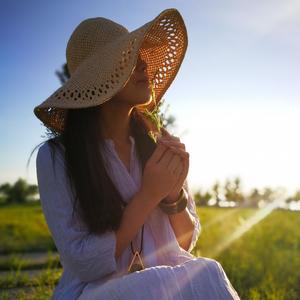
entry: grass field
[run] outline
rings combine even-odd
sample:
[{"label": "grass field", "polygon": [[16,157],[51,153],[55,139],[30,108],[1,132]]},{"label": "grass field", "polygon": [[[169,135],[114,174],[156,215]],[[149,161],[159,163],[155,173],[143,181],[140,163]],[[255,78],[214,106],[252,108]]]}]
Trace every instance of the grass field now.
[{"label": "grass field", "polygon": [[[292,300],[300,298],[300,213],[291,211],[275,210],[257,222],[257,216],[261,213],[258,209],[197,207],[202,226],[202,232],[196,246],[191,253],[195,255],[215,258],[221,263],[228,277],[242,299]],[[62,272],[58,257],[55,253],[55,247],[48,231],[40,206],[36,204],[22,206],[0,207],[0,272],[0,299],[10,299],[9,295],[16,294],[15,299],[49,299],[55,286]],[[37,251],[45,251],[47,257],[43,262],[32,259],[21,258],[17,253],[33,253]]]}]

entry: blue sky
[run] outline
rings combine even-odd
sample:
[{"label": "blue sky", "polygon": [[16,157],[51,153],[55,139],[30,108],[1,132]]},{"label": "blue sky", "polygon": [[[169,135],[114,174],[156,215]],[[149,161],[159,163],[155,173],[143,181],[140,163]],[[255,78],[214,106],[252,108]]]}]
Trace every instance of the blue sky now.
[{"label": "blue sky", "polygon": [[2,1],[0,14],[1,54],[1,66],[0,70],[1,92],[0,131],[1,137],[0,182],[13,182],[20,176],[32,183],[36,183],[35,163],[36,151],[32,157],[27,173],[26,163],[32,149],[43,140],[45,129],[33,113],[33,108],[44,100],[59,87],[60,83],[55,73],[65,61],[65,48],[70,35],[76,26],[85,18],[102,16],[120,23],[131,31],[149,21],[166,8],[176,7],[183,16],[188,32],[189,43],[185,58],[175,79],[164,97],[177,121],[176,134],[180,136],[190,154],[189,182],[193,188],[207,188],[217,180],[224,182],[226,178],[241,177],[245,192],[253,187],[282,186],[291,192],[300,187],[299,173],[300,165],[299,152],[300,105],[299,101],[300,89],[299,79],[300,75],[300,2],[291,0],[229,1],[74,1]]}]

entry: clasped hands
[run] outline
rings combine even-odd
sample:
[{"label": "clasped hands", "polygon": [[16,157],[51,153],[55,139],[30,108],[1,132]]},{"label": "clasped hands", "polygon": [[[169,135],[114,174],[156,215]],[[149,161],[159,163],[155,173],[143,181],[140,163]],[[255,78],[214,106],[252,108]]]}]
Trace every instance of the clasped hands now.
[{"label": "clasped hands", "polygon": [[186,152],[185,145],[181,142],[179,138],[174,136],[170,134],[163,128],[161,128],[162,135],[161,136],[157,138],[157,143],[162,143],[176,154],[178,155],[181,160],[181,172],[179,177],[176,183],[169,194],[167,196],[164,200],[164,201],[169,202],[173,202],[177,200],[180,194],[180,192],[183,186],[183,184],[187,176],[189,168],[189,154],[190,153]]}]

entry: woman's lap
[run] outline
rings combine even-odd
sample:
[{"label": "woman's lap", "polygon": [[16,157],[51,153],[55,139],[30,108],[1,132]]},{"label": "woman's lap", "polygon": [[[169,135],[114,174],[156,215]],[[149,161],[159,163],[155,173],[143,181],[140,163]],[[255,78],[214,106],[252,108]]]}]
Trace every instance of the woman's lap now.
[{"label": "woman's lap", "polygon": [[238,295],[230,283],[221,265],[216,261],[209,258],[200,257],[189,260],[182,264],[173,267],[164,265],[152,267],[139,271],[109,280],[103,284],[99,285],[90,285],[88,289],[84,290],[78,300],[110,299],[115,300],[119,299],[166,300],[202,299],[209,300],[226,300],[239,299]]}]

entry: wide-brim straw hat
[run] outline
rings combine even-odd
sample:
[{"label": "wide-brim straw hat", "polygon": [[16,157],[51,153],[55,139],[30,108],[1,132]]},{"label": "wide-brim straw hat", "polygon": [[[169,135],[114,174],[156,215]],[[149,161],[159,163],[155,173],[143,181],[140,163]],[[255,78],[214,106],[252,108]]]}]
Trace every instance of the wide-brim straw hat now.
[{"label": "wide-brim straw hat", "polygon": [[34,113],[43,123],[47,127],[59,133],[63,132],[68,109],[86,108],[99,105],[109,100],[125,86],[135,68],[139,54],[147,65],[147,75],[155,98],[143,108],[152,111],[164,94],[174,79],[184,58],[188,43],[187,32],[182,16],[177,9],[172,8],[164,10],[151,21],[133,31],[129,32],[125,27],[109,19],[98,17],[85,19],[75,28],[67,44],[66,52],[67,66],[71,77],[58,89],[44,101],[34,108]]}]

